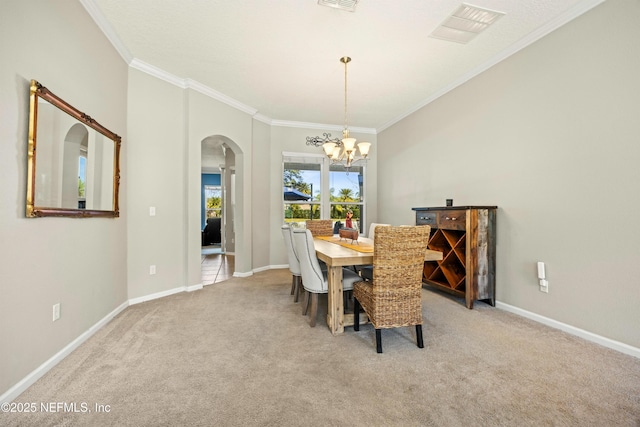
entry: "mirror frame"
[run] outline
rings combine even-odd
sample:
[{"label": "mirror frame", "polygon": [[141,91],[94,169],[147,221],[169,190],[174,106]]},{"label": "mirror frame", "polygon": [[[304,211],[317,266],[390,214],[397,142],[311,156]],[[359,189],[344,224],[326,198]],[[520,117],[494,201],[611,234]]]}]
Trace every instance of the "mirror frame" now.
[{"label": "mirror frame", "polygon": [[[74,217],[78,218],[95,217],[119,217],[120,152],[121,144],[121,137],[104,127],[88,115],[72,106],[54,94],[35,80],[31,80],[30,87],[30,105],[27,171],[26,217]],[[78,121],[105,136],[114,142],[113,189],[113,197],[112,210],[76,209],[57,207],[34,206],[36,190],[35,180],[37,163],[37,153],[38,97],[43,99]]]}]

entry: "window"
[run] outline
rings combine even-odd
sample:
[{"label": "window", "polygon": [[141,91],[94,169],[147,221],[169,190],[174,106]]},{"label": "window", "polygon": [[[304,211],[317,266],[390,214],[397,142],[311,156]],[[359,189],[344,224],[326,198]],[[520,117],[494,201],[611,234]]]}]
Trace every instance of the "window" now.
[{"label": "window", "polygon": [[81,144],[80,153],[78,159],[78,209],[86,209],[86,194],[87,172],[87,148]]},{"label": "window", "polygon": [[217,218],[221,217],[222,203],[222,197],[221,186],[204,185],[205,199],[205,204],[206,218]]},{"label": "window", "polygon": [[344,223],[347,210],[350,209],[354,212],[352,219],[354,228],[358,228],[362,233],[362,222],[364,207],[363,200],[364,166],[351,166],[348,172],[342,165],[331,165],[329,169],[330,195],[331,218],[335,221],[340,220]]},{"label": "window", "polygon": [[318,219],[322,218],[322,158],[314,157],[309,158],[285,158],[283,176],[284,217],[286,222],[303,222],[309,219]]},{"label": "window", "polygon": [[78,168],[78,197],[83,200],[86,196],[86,167],[87,161],[86,152],[82,153],[79,157]]},{"label": "window", "polygon": [[347,209],[353,209],[353,225],[362,231],[364,224],[364,165],[352,166],[348,172],[342,165],[331,165],[329,160],[322,155],[283,153],[283,181],[284,221],[290,223],[297,223],[312,219],[330,219],[344,223]]}]

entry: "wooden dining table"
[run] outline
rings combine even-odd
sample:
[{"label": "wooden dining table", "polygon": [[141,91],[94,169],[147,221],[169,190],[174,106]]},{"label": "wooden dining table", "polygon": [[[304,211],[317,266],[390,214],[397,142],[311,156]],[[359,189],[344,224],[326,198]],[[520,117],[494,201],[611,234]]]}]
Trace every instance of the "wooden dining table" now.
[{"label": "wooden dining table", "polygon": [[[342,267],[369,265],[373,265],[373,240],[365,237],[359,237],[357,241],[346,245],[347,241],[336,235],[330,237],[314,237],[314,244],[318,258],[327,264],[328,270],[328,304],[327,323],[332,334],[343,334],[345,326],[353,326],[355,316],[351,313],[344,314],[343,291],[342,281],[343,277]],[[435,261],[444,259],[442,252],[431,250],[425,248],[425,261]],[[361,320],[366,320],[366,316],[361,316]],[[360,250],[351,248],[358,246]]]}]

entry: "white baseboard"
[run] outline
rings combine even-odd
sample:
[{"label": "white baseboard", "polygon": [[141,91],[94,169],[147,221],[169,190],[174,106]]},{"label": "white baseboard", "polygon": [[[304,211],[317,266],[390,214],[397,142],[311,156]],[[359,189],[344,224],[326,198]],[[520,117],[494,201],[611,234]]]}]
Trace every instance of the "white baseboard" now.
[{"label": "white baseboard", "polygon": [[140,297],[130,299],[129,302],[130,305],[135,305],[140,303],[149,301],[161,298],[183,292],[190,292],[203,289],[203,284],[201,283],[195,285],[183,286],[171,289],[164,291],[151,294]]},{"label": "white baseboard", "polygon": [[189,286],[185,286],[185,290],[186,292],[190,292],[203,289],[203,284],[202,283],[198,284]]},{"label": "white baseboard", "polygon": [[129,306],[183,292],[190,292],[203,289],[202,283],[190,286],[185,286],[132,299],[122,304],[102,319],[49,359],[0,396],[0,403],[11,402],[61,361],[69,354],[78,347],[121,312]]},{"label": "white baseboard", "polygon": [[233,273],[233,277],[241,277],[239,278],[249,277],[253,275],[253,271],[249,271],[251,272],[235,272]]},{"label": "white baseboard", "polygon": [[0,396],[0,403],[11,402],[15,399],[29,387],[56,365],[93,335],[122,311],[129,306],[129,302],[124,302],[102,319],[92,326],[86,331],[45,362]]},{"label": "white baseboard", "polygon": [[[201,283],[196,285],[181,287],[132,299],[123,303],[45,362],[0,396],[0,403],[11,402],[62,360],[121,312],[129,306],[185,291],[189,292],[204,288]],[[542,316],[496,300],[496,307],[585,339],[603,346],[640,359],[640,349],[614,340],[609,339],[555,320]],[[261,271],[272,269],[287,268],[280,266],[269,266],[253,271]],[[234,273],[234,277],[246,277],[251,276],[253,272],[247,273]]]},{"label": "white baseboard", "polygon": [[597,335],[579,328],[574,327],[547,317],[536,314],[508,304],[496,300],[496,307],[535,321],[560,330],[617,351],[640,359],[640,349],[608,338]]},{"label": "white baseboard", "polygon": [[151,294],[140,297],[130,299],[129,302],[130,305],[134,305],[145,302],[168,296],[178,293],[188,291],[186,286],[181,287],[175,288],[164,291]]},{"label": "white baseboard", "polygon": [[280,269],[289,269],[288,265],[266,265],[268,266],[258,267],[252,270],[252,272],[248,273],[240,273],[239,272],[237,276],[234,272],[234,277],[247,277],[253,275],[251,274],[269,270]]}]

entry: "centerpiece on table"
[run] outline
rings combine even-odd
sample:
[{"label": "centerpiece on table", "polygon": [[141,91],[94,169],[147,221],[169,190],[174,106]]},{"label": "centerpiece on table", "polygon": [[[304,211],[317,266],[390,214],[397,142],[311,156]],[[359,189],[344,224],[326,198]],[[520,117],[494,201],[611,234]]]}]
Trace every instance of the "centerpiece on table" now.
[{"label": "centerpiece on table", "polygon": [[339,233],[340,239],[351,239],[352,243],[357,242],[359,235],[358,230],[353,228],[340,228]]}]

